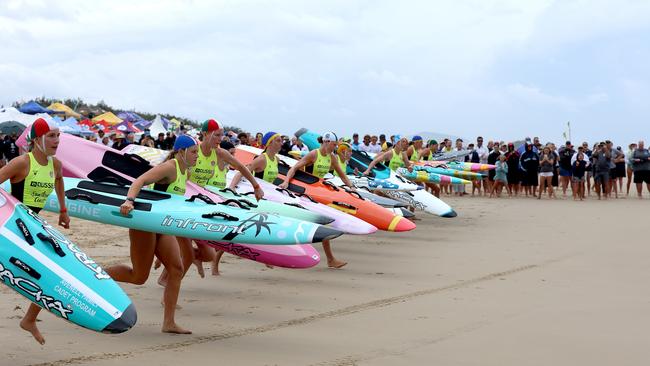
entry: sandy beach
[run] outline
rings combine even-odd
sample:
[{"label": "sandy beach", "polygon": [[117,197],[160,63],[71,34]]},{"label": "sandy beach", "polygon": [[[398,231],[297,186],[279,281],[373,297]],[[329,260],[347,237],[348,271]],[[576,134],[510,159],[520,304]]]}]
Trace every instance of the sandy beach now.
[{"label": "sandy beach", "polygon": [[[188,336],[160,334],[162,311],[160,303],[162,289],[155,282],[159,272],[154,270],[144,286],[123,285],[138,309],[137,327],[122,335],[96,334],[44,314],[39,325],[48,342],[42,347],[16,325],[27,307],[27,302],[5,286],[0,287],[2,365],[184,365],[207,364],[232,365],[570,365],[623,365],[644,364],[650,357],[650,342],[645,332],[650,326],[650,294],[645,290],[650,279],[647,262],[650,252],[647,237],[649,201],[630,197],[619,200],[574,202],[569,200],[501,199],[444,197],[460,213],[458,218],[446,219],[421,214],[416,231],[398,234],[381,232],[365,237],[344,236],[333,244],[336,256],[350,262],[343,270],[328,270],[323,263],[309,270],[268,269],[263,265],[227,255],[222,265],[222,276],[201,279],[193,268],[183,282],[176,321],[195,332]],[[128,261],[127,230],[74,219],[68,235],[103,265]]]}]

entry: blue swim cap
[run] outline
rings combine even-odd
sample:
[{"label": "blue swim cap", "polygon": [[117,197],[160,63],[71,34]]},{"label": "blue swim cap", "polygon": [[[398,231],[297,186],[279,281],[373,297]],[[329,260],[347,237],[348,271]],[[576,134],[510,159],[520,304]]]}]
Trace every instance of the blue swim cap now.
[{"label": "blue swim cap", "polygon": [[423,139],[422,137],[418,135],[414,135],[411,140],[411,141],[415,142],[416,141],[422,141]]},{"label": "blue swim cap", "polygon": [[262,139],[262,144],[263,146],[267,146],[274,138],[279,138],[282,136],[278,133],[270,131],[265,134]]},{"label": "blue swim cap", "polygon": [[182,149],[186,149],[198,144],[198,141],[194,138],[188,135],[181,135],[176,138],[173,148],[174,152]]}]

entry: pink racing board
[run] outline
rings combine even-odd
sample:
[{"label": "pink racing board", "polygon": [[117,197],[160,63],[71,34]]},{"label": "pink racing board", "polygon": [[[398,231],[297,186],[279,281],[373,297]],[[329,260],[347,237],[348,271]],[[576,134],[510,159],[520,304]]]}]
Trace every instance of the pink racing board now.
[{"label": "pink racing board", "polygon": [[[76,178],[84,178],[93,179],[93,176],[99,172],[112,174],[131,182],[138,176],[151,167],[144,159],[131,155],[126,155],[107,146],[76,137],[62,132],[57,154],[57,158],[62,162],[64,176]],[[197,241],[198,244],[208,245],[241,257],[262,263],[285,268],[311,268],[320,262],[320,256],[314,247],[308,244],[280,246],[225,243],[204,241]],[[186,194],[187,198],[197,194],[202,194],[217,202],[223,202],[223,198],[188,181]],[[22,134],[17,143],[21,147],[27,145]]]}]

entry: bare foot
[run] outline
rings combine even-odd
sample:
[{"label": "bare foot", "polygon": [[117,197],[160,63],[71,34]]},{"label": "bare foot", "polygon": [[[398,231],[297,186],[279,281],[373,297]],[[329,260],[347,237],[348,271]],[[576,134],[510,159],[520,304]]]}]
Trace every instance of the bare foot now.
[{"label": "bare foot", "polygon": [[213,276],[219,276],[222,274],[218,271],[220,270],[216,267],[213,267],[211,270],[212,277]]},{"label": "bare foot", "polygon": [[183,328],[174,323],[167,325],[163,325],[162,330],[163,333],[182,334],[192,334],[191,330],[185,329]]},{"label": "bare foot", "polygon": [[34,338],[39,344],[43,345],[45,344],[45,340],[44,338],[37,327],[35,322],[32,322],[25,319],[23,319],[20,323],[20,327],[24,330],[30,332]]},{"label": "bare foot", "polygon": [[205,274],[202,262],[200,260],[196,259],[192,261],[194,262],[193,263],[197,268],[198,274],[199,274],[201,278],[205,278]]},{"label": "bare foot", "polygon": [[347,264],[347,262],[345,262],[334,259],[335,260],[329,261],[328,262],[328,267],[337,269],[341,268]]},{"label": "bare foot", "polygon": [[158,259],[156,259],[154,263],[154,269],[158,269],[161,265],[162,264],[160,260]]}]

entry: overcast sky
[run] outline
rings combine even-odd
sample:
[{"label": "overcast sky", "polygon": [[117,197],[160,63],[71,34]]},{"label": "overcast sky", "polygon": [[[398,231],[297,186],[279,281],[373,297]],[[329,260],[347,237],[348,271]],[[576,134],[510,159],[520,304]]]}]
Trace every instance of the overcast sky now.
[{"label": "overcast sky", "polygon": [[505,1],[380,1],[179,1],[1,0],[0,5],[0,105],[41,96],[59,98],[80,97],[92,103],[102,99],[114,107],[152,112],[167,112],[199,120],[213,118],[254,132],[272,130],[290,133],[301,127],[347,135],[356,132],[412,134],[421,131],[436,131],[473,138],[477,135],[508,140],[537,135],[544,140],[560,141],[567,121],[571,121],[573,140],[613,138],[618,145],[650,135],[650,1],[574,1]]}]

